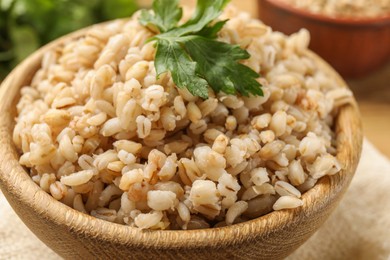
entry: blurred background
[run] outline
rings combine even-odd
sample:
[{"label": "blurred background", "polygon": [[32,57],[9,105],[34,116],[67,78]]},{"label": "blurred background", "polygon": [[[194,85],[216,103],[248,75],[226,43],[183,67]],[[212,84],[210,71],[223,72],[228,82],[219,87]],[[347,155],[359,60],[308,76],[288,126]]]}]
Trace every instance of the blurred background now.
[{"label": "blurred background", "polygon": [[[17,64],[36,49],[43,45],[60,36],[86,26],[103,21],[130,16],[138,9],[150,6],[152,0],[0,0],[0,83],[10,71]],[[348,84],[355,94],[361,109],[365,134],[383,153],[390,157],[390,62],[368,75],[354,79],[347,79]],[[250,13],[252,17],[259,18],[260,0],[232,0],[232,3],[240,9]],[[196,0],[182,0],[183,4],[193,4]],[[383,46],[383,48],[390,48],[390,46]]]},{"label": "blurred background", "polygon": [[139,8],[135,0],[0,0],[0,80],[17,64],[29,54],[39,47],[63,35],[78,29],[89,25],[107,20],[129,16]]}]

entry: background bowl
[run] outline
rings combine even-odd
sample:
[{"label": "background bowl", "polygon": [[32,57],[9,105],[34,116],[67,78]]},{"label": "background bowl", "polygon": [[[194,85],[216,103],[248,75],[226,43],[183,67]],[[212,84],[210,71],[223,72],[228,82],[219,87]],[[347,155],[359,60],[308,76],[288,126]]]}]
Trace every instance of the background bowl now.
[{"label": "background bowl", "polygon": [[[65,258],[88,259],[92,258],[129,259],[148,259],[159,258],[180,259],[184,258],[203,259],[223,259],[230,258],[253,259],[282,259],[306,241],[324,222],[338,203],[348,186],[354,174],[361,153],[362,135],[360,119],[356,103],[342,107],[337,118],[336,127],[338,147],[337,157],[344,165],[343,171],[333,176],[322,178],[314,188],[302,195],[304,205],[298,209],[273,212],[257,219],[226,227],[200,230],[184,231],[144,231],[127,226],[104,221],[79,212],[57,201],[32,181],[27,172],[18,162],[19,155],[12,141],[12,134],[17,102],[20,96],[20,88],[29,83],[34,73],[38,70],[44,53],[72,38],[77,38],[84,34],[85,29],[59,39],[37,51],[16,68],[4,81],[0,90],[0,173],[0,187],[14,210],[35,235],[61,256]],[[328,71],[343,87],[347,86],[333,69],[310,51],[307,55],[314,58],[320,68]]]},{"label": "background bowl", "polygon": [[390,15],[379,18],[361,18],[357,19],[347,18],[335,18],[319,14],[313,14],[308,11],[294,7],[279,0],[259,0],[259,15],[261,20],[275,30],[288,34],[296,32],[301,28],[305,28],[310,31],[311,37],[310,48],[331,64],[342,76],[349,77],[358,77],[363,76],[373,71],[390,60]]}]

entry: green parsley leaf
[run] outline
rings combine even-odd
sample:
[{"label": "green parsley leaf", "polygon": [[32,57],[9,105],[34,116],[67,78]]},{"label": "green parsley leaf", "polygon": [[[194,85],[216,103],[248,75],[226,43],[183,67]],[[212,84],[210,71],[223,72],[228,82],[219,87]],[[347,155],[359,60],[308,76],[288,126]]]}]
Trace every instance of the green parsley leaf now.
[{"label": "green parsley leaf", "polygon": [[198,0],[196,8],[193,16],[191,19],[181,26],[168,31],[163,34],[156,36],[167,37],[177,37],[190,34],[195,34],[200,31],[219,16],[222,12],[223,8],[231,1],[229,0],[212,0],[214,1],[206,0]]},{"label": "green parsley leaf", "polygon": [[155,60],[155,64],[157,75],[160,75],[166,71],[170,71],[172,75],[173,80],[178,87],[181,88],[187,87],[190,92],[195,96],[199,96],[206,99],[208,96],[208,85],[207,81],[200,77],[196,73],[196,62],[192,61],[188,55],[178,42],[163,39],[157,42],[157,48]]},{"label": "green parsley leaf", "polygon": [[178,6],[178,1],[156,0],[153,5],[154,15],[144,10],[140,19],[141,24],[156,26],[161,32],[150,39],[156,41],[156,48],[155,63],[157,76],[169,71],[176,85],[180,88],[187,88],[192,94],[206,99],[208,95],[208,85],[216,92],[222,91],[228,94],[234,94],[238,92],[243,96],[256,95],[263,95],[260,83],[256,80],[259,76],[254,70],[238,62],[249,58],[251,54],[237,46],[215,40],[218,33],[227,21],[217,21],[213,23],[230,0],[198,0],[196,9],[192,18],[181,26],[177,26],[183,12]]},{"label": "green parsley leaf", "polygon": [[154,0],[152,8],[154,12],[154,16],[149,11],[143,10],[140,17],[140,21],[142,25],[147,26],[154,25],[158,28],[161,33],[165,32],[171,29],[177,25],[182,16],[182,9],[178,5],[178,0]]},{"label": "green parsley leaf", "polygon": [[190,36],[182,40],[186,50],[193,60],[197,61],[196,71],[199,75],[203,75],[212,88],[217,92],[222,91],[228,94],[235,94],[236,90],[245,96],[249,96],[249,94],[259,95],[263,95],[260,85],[256,80],[259,75],[254,71],[245,65],[238,63],[239,60],[248,59],[250,56],[248,52],[242,49],[237,45],[233,45],[198,36]]},{"label": "green parsley leaf", "polygon": [[217,36],[218,33],[226,23],[229,20],[225,20],[223,21],[219,21],[213,25],[212,26],[208,26],[204,28],[198,33],[196,34],[207,38],[213,39],[217,38],[218,34]]}]

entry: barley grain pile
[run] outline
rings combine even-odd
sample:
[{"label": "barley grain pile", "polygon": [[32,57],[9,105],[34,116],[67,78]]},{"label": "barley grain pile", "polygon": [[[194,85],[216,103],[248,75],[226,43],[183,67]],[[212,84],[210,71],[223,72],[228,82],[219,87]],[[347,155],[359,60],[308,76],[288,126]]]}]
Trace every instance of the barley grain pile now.
[{"label": "barley grain pile", "polygon": [[372,18],[377,17],[386,16],[390,15],[390,0],[281,0],[287,3],[291,4],[299,8],[306,9],[314,13],[319,13],[334,17],[366,18]]},{"label": "barley grain pile", "polygon": [[331,128],[337,108],[349,100],[351,94],[317,66],[313,59],[306,54],[310,36],[305,29],[289,37],[277,32],[229,6],[219,19],[230,19],[219,35],[219,40],[239,45],[251,54],[251,58],[243,62],[262,75],[258,80],[263,84],[264,97],[243,97],[210,92],[207,101],[193,96],[186,90],[177,88],[168,73],[157,79],[153,59],[155,51],[153,43],[144,43],[153,33],[138,23],[138,14],[131,18],[93,27],[82,37],[73,40],[45,54],[40,68],[29,85],[22,88],[13,135],[14,142],[21,153],[20,163],[28,168],[33,181],[57,200],[77,210],[105,220],[145,229],[194,229],[228,225],[261,216],[273,210],[296,208],[302,205],[301,194],[314,186],[319,178],[339,172],[342,166],[335,157],[335,135]]}]

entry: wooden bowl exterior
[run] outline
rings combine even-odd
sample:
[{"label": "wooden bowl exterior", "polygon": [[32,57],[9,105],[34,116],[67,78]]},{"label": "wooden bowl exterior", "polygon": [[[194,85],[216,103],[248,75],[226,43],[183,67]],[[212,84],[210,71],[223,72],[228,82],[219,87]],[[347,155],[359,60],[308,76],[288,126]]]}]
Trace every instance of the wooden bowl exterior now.
[{"label": "wooden bowl exterior", "polygon": [[373,71],[390,60],[390,16],[372,19],[363,19],[355,20],[344,18],[333,18],[318,14],[312,14],[306,11],[298,9],[276,0],[259,0],[259,16],[262,21],[276,30],[288,34],[296,32],[303,27],[309,30],[311,35],[310,48],[331,64],[340,74],[346,77],[358,77],[363,76]]},{"label": "wooden bowl exterior", "polygon": [[[293,210],[277,211],[247,222],[226,227],[201,230],[183,231],[143,231],[123,225],[110,223],[79,212],[57,201],[35,184],[18,161],[19,156],[12,141],[12,134],[20,88],[30,82],[32,75],[38,70],[43,55],[47,50],[64,43],[66,39],[79,37],[85,32],[82,30],[60,39],[37,51],[14,70],[3,83],[0,90],[0,146],[0,187],[14,210],[35,235],[61,256],[68,259],[90,259],[94,258],[127,259],[225,259],[229,258],[246,259],[282,259],[306,241],[324,222],[338,203],[353,177],[360,157],[362,140],[361,122],[356,104],[343,107],[337,119],[338,158],[346,166],[339,174],[321,179],[315,187],[303,195],[304,206]],[[313,53],[307,53],[317,60],[319,66],[328,71],[346,88],[344,81],[325,63]]]}]

